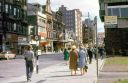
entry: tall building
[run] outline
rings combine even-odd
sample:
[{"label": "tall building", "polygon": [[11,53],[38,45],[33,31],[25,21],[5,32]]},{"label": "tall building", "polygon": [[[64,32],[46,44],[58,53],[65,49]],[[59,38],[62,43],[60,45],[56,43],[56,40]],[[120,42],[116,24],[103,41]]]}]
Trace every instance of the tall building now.
[{"label": "tall building", "polygon": [[61,12],[60,11],[57,11],[52,13],[53,15],[53,43],[54,51],[56,51],[56,52],[61,50],[62,49],[66,48],[65,47],[65,33],[64,35],[65,24],[63,23],[62,16],[63,16]]},{"label": "tall building", "polygon": [[[124,41],[128,40],[124,38],[127,38],[125,34],[124,36],[124,32],[123,34],[122,31],[126,32],[128,28],[128,0],[99,0],[100,10],[100,17],[103,22],[105,22],[105,46],[107,54],[114,54],[112,53],[116,54],[115,53],[117,54],[122,51],[122,52],[126,50],[128,46],[127,42],[126,42],[121,43],[123,42],[119,39],[122,39],[123,37],[123,41]],[[108,17],[110,18],[105,18]],[[125,47],[124,44],[124,43],[125,43]],[[113,19],[114,17],[114,21]]]},{"label": "tall building", "polygon": [[91,43],[96,44],[96,27],[94,21],[94,20],[89,19],[85,19],[83,22],[83,30],[84,28],[83,32],[84,30],[83,35],[84,33],[83,38],[84,38],[83,42],[87,44],[87,43],[90,44]]},{"label": "tall building", "polygon": [[25,42],[29,41],[27,39],[27,28],[28,24],[27,21],[27,0],[0,0],[0,51],[10,50],[14,52],[15,53],[19,52],[18,51],[17,48],[18,50],[18,46],[20,46],[20,41],[21,43],[24,39],[24,43]]},{"label": "tall building", "polygon": [[59,9],[59,11],[61,11],[63,15],[63,21],[65,24],[65,31],[67,35],[68,33],[69,38],[74,40],[76,42],[78,43],[76,44],[81,43],[82,43],[82,22],[81,18],[82,14],[80,10],[79,9],[67,10],[65,6],[63,4]]},{"label": "tall building", "polygon": [[34,46],[39,46],[42,51],[45,51],[45,46],[48,44],[46,38],[47,38],[46,23],[46,15],[44,13],[42,5],[38,3],[28,3],[27,7],[28,5],[28,16],[29,30],[29,38],[28,36],[29,40],[29,43],[33,45]]}]

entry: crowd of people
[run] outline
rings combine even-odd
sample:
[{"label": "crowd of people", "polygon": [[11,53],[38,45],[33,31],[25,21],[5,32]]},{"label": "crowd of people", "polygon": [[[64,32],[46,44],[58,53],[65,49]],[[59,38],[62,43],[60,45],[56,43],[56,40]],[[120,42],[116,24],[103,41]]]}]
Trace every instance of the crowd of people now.
[{"label": "crowd of people", "polygon": [[[87,73],[88,65],[87,66],[88,62],[90,65],[92,62],[92,61],[93,56],[96,60],[97,56],[96,58],[97,52],[98,52],[102,60],[104,58],[103,56],[105,52],[104,48],[103,47],[99,47],[98,50],[94,45],[94,47],[86,45],[85,46],[82,44],[81,43],[77,49],[75,45],[74,45],[70,48],[66,49],[68,48],[65,48],[63,53],[64,55],[64,60],[67,62],[65,62],[67,66],[69,63],[69,68],[71,71],[71,75],[76,75],[77,73],[78,67],[80,70],[81,75],[84,75],[85,73],[86,71]],[[32,74],[33,72],[34,64],[36,61],[35,53],[31,50],[33,49],[31,45],[29,45],[25,47],[23,55],[24,55],[24,57],[26,65],[26,73],[27,81],[31,81]]]},{"label": "crowd of people", "polygon": [[93,56],[96,60],[97,58],[97,54],[101,56],[100,57],[102,60],[104,58],[105,50],[102,46],[98,47],[98,50],[95,45],[94,47],[86,45],[85,46],[82,44],[81,43],[77,49],[75,45],[74,45],[70,48],[72,49],[69,49],[65,48],[64,53],[64,59],[66,62],[66,66],[69,62],[69,68],[71,71],[71,75],[76,75],[77,73],[76,72],[79,67],[81,75],[82,75],[86,74],[84,73],[87,72],[88,66],[87,64],[89,63],[90,65],[92,62]]}]

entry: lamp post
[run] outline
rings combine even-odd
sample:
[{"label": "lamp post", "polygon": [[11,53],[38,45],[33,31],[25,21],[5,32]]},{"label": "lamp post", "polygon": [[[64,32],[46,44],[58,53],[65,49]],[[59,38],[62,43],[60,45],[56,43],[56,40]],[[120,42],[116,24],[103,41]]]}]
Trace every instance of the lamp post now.
[{"label": "lamp post", "polygon": [[97,31],[97,16],[95,16],[94,21],[96,29],[96,61],[97,73],[97,81],[98,79],[98,44]]},{"label": "lamp post", "polygon": [[[33,35],[35,40],[36,40],[36,49],[33,51],[35,51],[36,65],[36,72],[38,75],[39,70],[39,66],[38,68],[39,63],[38,58],[39,60],[38,51],[38,45],[39,47],[38,40],[40,43],[40,39],[38,33],[38,21],[37,23],[38,19],[38,10],[36,8],[32,8],[32,10],[30,11],[34,12],[35,15],[37,20],[36,21],[35,27],[33,28],[35,28],[34,33]],[[31,5],[33,6],[32,3]]]}]

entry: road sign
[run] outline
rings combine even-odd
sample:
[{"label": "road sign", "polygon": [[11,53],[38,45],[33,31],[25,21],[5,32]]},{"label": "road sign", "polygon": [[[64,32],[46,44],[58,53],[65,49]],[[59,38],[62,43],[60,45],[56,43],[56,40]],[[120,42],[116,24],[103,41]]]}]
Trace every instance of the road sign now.
[{"label": "road sign", "polygon": [[108,25],[117,24],[117,16],[105,16],[105,25]]},{"label": "road sign", "polygon": [[39,40],[39,36],[37,34],[35,37],[36,42],[37,41]]}]

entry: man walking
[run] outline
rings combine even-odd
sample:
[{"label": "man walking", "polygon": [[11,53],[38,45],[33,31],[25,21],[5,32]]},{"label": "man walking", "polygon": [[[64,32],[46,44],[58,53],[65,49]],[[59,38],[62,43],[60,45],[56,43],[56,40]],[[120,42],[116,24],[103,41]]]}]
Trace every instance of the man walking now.
[{"label": "man walking", "polygon": [[33,63],[35,59],[34,58],[34,52],[32,50],[32,46],[30,45],[26,47],[24,53],[24,55],[25,59],[24,57],[26,64],[26,71],[27,81],[31,81],[31,79],[33,71]]}]

